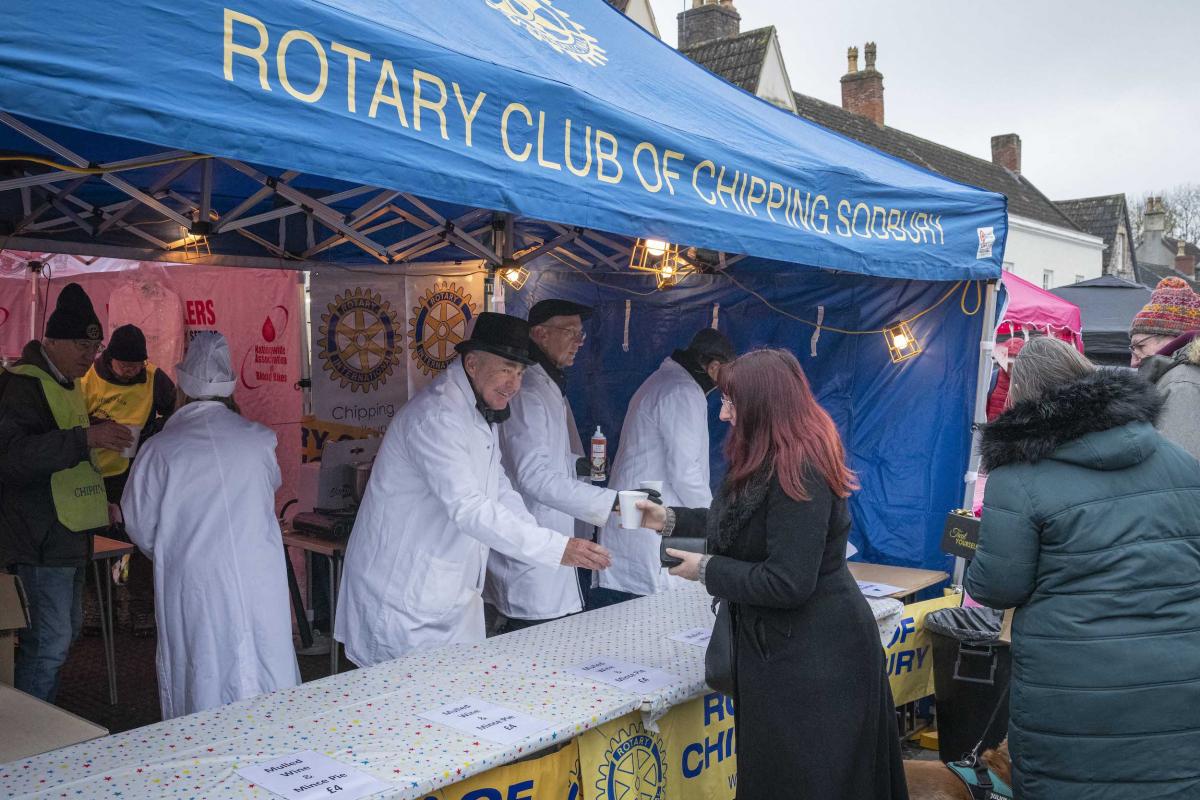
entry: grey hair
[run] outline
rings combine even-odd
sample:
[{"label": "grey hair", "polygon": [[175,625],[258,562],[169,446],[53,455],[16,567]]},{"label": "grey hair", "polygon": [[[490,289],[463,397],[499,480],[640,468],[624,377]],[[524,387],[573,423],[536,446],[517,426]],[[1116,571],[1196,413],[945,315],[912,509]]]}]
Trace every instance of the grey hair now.
[{"label": "grey hair", "polygon": [[1025,344],[1017,355],[1013,365],[1008,400],[1009,406],[1025,401],[1036,401],[1052,390],[1075,382],[1093,373],[1096,368],[1091,362],[1068,343],[1049,336],[1040,336],[1032,339]]}]

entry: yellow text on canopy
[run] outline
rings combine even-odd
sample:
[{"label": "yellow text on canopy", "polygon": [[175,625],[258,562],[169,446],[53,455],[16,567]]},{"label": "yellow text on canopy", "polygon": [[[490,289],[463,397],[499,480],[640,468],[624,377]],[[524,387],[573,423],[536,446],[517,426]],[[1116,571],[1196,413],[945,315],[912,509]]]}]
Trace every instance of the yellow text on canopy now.
[{"label": "yellow text on canopy", "polygon": [[840,197],[818,186],[803,186],[699,154],[687,154],[681,145],[626,138],[592,120],[567,117],[523,99],[499,98],[461,84],[454,76],[402,64],[341,41],[319,38],[308,30],[292,29],[275,36],[258,17],[225,7],[222,24],[222,74],[226,81],[266,92],[280,91],[299,103],[320,104],[341,115],[364,116],[376,125],[392,125],[463,151],[478,146],[494,147],[515,165],[530,166],[567,181],[589,181],[602,188],[632,183],[646,193],[693,200],[752,219],[820,236],[875,240],[896,247],[941,247],[946,243],[941,213],[934,209],[904,209],[881,205],[859,197]]}]

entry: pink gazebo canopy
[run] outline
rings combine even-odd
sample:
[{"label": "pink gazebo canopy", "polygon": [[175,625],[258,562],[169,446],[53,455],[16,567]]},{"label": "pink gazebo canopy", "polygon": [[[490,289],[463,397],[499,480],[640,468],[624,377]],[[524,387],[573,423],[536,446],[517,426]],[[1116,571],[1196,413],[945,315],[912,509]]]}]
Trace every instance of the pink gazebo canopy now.
[{"label": "pink gazebo canopy", "polygon": [[1081,313],[1079,307],[1009,272],[1005,272],[1001,278],[1008,295],[1008,300],[1003,317],[997,331],[997,335],[1019,335],[1023,332],[1040,332],[1072,343],[1079,351],[1083,352],[1082,326]]}]

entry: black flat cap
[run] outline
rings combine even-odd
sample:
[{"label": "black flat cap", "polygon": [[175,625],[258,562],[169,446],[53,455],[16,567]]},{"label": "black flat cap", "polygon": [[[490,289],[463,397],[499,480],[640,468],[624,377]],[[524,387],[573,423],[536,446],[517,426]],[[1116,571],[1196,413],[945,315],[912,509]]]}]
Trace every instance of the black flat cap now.
[{"label": "black flat cap", "polygon": [[561,299],[548,299],[537,302],[528,312],[528,322],[531,327],[545,322],[552,318],[562,316],[578,316],[584,321],[593,315],[592,307]]}]

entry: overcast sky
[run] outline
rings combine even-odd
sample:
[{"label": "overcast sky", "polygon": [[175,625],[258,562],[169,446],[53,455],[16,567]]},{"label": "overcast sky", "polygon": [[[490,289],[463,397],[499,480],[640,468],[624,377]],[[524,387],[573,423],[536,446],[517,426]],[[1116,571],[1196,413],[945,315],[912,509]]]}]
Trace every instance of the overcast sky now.
[{"label": "overcast sky", "polygon": [[[1053,200],[1124,192],[1131,196],[1200,180],[1200,0],[1145,0],[1139,3],[1111,0],[794,0],[736,0],[744,31],[772,24],[777,28],[793,90],[840,105],[840,77],[846,70],[846,47],[875,40],[885,87],[886,124],[990,160],[990,136],[1013,131],[1022,137],[1024,174]],[[651,0],[665,42],[676,45],[677,14],[690,0]]]}]

